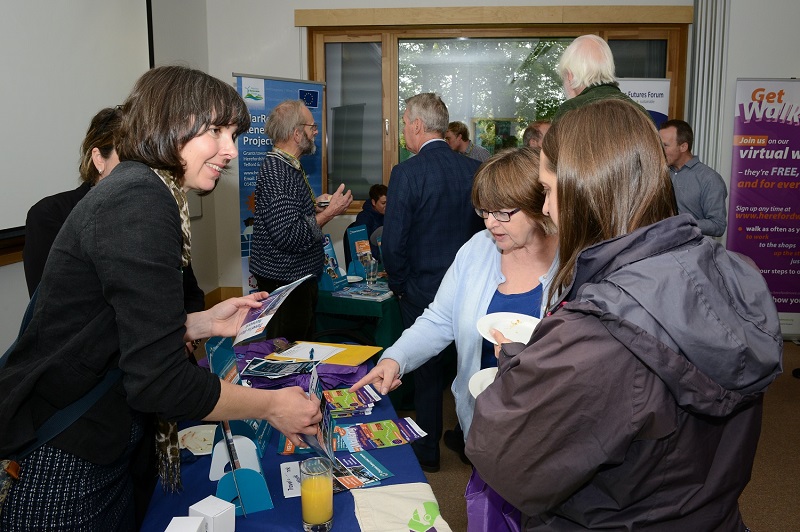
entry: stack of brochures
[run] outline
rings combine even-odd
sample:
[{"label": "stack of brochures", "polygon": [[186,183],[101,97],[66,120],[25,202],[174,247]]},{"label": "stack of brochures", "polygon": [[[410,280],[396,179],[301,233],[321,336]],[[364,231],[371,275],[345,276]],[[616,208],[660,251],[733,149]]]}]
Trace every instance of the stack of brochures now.
[{"label": "stack of brochures", "polygon": [[323,390],[323,396],[325,401],[326,407],[332,418],[341,418],[350,417],[358,415],[367,415],[371,414],[374,403],[380,400],[381,398],[371,385],[367,384],[362,388],[351,393],[346,389]]},{"label": "stack of brochures", "polygon": [[393,296],[393,292],[389,289],[387,284],[383,283],[375,283],[371,285],[365,282],[352,283],[340,290],[331,292],[332,296],[337,297],[363,300],[379,302],[389,299]]}]

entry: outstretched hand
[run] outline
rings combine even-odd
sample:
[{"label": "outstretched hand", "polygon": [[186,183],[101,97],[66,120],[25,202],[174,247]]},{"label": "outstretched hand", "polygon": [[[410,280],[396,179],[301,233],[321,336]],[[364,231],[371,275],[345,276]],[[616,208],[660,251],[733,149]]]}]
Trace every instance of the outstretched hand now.
[{"label": "outstretched hand", "polygon": [[401,383],[399,371],[399,364],[394,360],[386,358],[382,360],[365,376],[348,389],[352,392],[359,389],[368,384],[376,385],[380,394],[385,395],[400,386]]}]

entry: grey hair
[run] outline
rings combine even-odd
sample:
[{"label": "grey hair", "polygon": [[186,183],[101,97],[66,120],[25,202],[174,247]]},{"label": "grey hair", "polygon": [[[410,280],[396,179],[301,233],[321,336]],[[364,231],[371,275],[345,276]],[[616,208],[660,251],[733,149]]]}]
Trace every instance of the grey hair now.
[{"label": "grey hair", "polygon": [[570,87],[575,90],[607,83],[616,83],[614,57],[606,41],[596,35],[589,34],[577,37],[564,51],[559,61],[557,69],[563,81],[567,81],[567,72],[571,73],[573,77]]},{"label": "grey hair", "polygon": [[265,124],[265,132],[272,141],[280,143],[289,140],[297,128],[302,127],[305,120],[303,113],[305,106],[304,102],[300,100],[286,100],[279,103],[271,112]]},{"label": "grey hair", "polygon": [[438,95],[434,93],[420,93],[405,100],[409,120],[412,121],[418,118],[423,122],[425,132],[438,132],[443,137],[448,129],[449,121],[449,115],[447,107]]}]

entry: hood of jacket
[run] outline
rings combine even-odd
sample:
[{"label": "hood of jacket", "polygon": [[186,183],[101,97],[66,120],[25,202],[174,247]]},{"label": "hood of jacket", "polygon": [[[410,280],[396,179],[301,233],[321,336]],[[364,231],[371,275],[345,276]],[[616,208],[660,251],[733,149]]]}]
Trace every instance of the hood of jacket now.
[{"label": "hood of jacket", "polygon": [[749,259],[728,251],[719,243],[703,236],[691,215],[680,215],[585,249],[577,260],[574,281],[562,299],[563,309],[596,315],[613,336],[662,379],[683,408],[701,414],[724,417],[760,395],[780,373],[783,344],[777,312],[767,285],[757,268]]}]

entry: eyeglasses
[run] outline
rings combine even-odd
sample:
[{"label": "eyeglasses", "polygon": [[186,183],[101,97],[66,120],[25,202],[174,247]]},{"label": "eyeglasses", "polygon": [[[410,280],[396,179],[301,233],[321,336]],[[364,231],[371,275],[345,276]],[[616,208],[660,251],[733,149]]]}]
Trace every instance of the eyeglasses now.
[{"label": "eyeglasses", "polygon": [[511,216],[522,210],[519,208],[509,211],[489,211],[481,209],[476,208],[475,211],[482,219],[487,219],[490,214],[499,222],[510,222]]},{"label": "eyeglasses", "polygon": [[315,123],[311,123],[313,124],[300,124],[303,126],[307,126],[311,128],[313,133],[313,131],[318,131],[318,125]]}]

